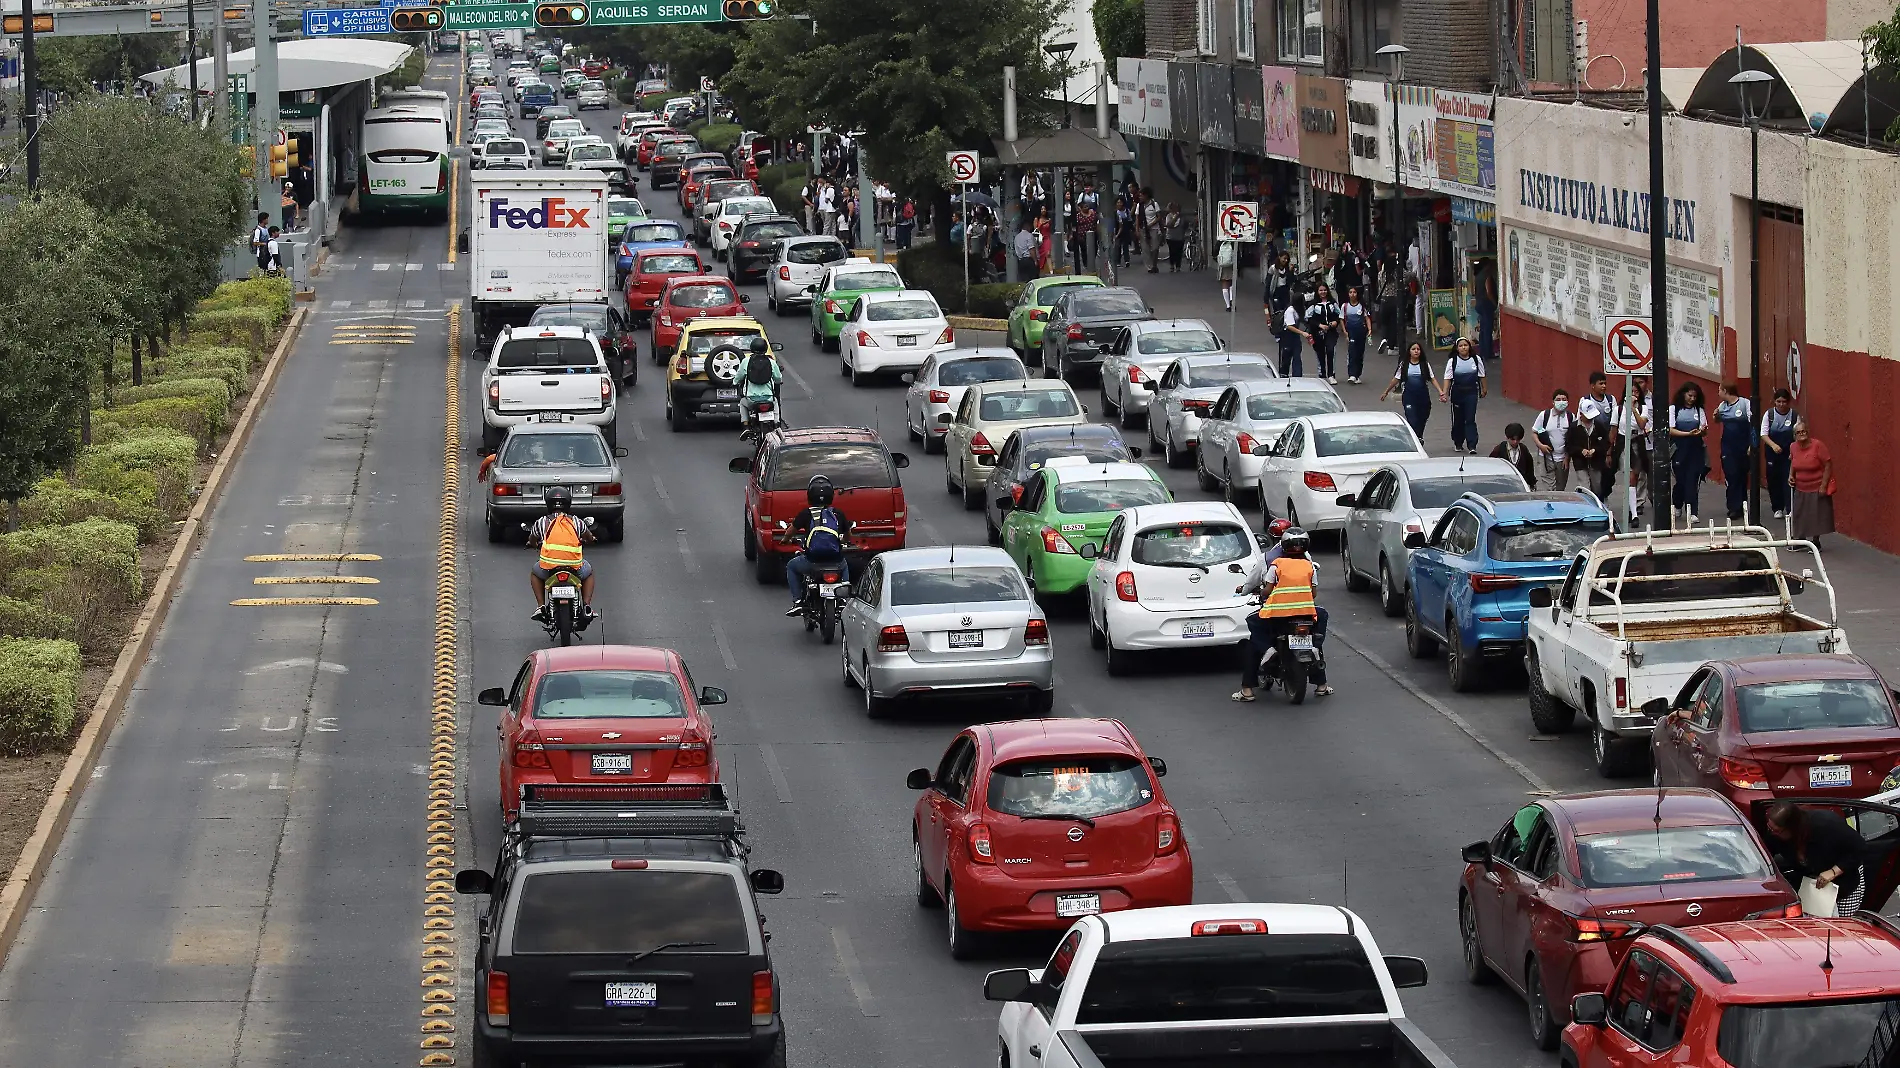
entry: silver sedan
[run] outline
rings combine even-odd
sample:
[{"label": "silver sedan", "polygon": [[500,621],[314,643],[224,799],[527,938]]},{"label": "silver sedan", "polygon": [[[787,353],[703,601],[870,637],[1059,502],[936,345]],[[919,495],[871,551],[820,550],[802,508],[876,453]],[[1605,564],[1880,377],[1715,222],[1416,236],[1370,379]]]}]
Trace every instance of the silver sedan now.
[{"label": "silver sedan", "polygon": [[1047,715],[1054,705],[1053,652],[1046,618],[1030,594],[1014,561],[999,547],[959,545],[892,550],[879,554],[866,565],[842,611],[842,675],[845,686],[863,691],[867,715],[874,719],[889,715],[898,699],[917,695],[968,698],[1021,697],[1030,715]]},{"label": "silver sedan", "polygon": [[1216,401],[1208,416],[1201,421],[1196,449],[1197,478],[1202,490],[1220,491],[1228,502],[1243,503],[1254,495],[1263,461],[1254,449],[1274,443],[1294,417],[1348,410],[1331,386],[1320,378],[1290,378],[1244,382],[1228,387]]},{"label": "silver sedan", "polygon": [[1340,542],[1346,587],[1357,592],[1376,582],[1385,615],[1395,617],[1403,614],[1408,593],[1409,554],[1403,540],[1408,533],[1428,534],[1436,527],[1443,512],[1461,495],[1470,491],[1483,495],[1529,492],[1518,469],[1508,460],[1476,457],[1407,460],[1388,464],[1374,471],[1356,493],[1341,494],[1337,503],[1350,508]]},{"label": "silver sedan", "polygon": [[1198,444],[1200,423],[1227,386],[1238,382],[1270,380],[1277,377],[1272,360],[1259,353],[1211,353],[1176,358],[1162,374],[1155,391],[1149,414],[1149,436],[1152,449],[1162,453],[1169,467],[1186,467],[1193,457],[1193,450]]},{"label": "silver sedan", "polygon": [[1115,415],[1123,428],[1138,425],[1148,412],[1158,378],[1173,360],[1183,355],[1224,350],[1226,344],[1203,319],[1166,319],[1138,322],[1125,327],[1104,352],[1099,374],[1103,415]]},{"label": "silver sedan", "polygon": [[972,347],[946,350],[932,354],[916,372],[902,375],[906,385],[905,408],[906,428],[910,439],[923,441],[926,453],[941,451],[948,427],[939,417],[955,412],[963,394],[971,385],[991,381],[1027,380],[1028,370],[1012,350],[998,347]]},{"label": "silver sedan", "polygon": [[600,520],[602,540],[617,542],[624,536],[624,499],[617,457],[626,455],[625,448],[610,448],[598,427],[547,416],[512,427],[498,448],[495,462],[483,486],[488,540],[495,543],[509,538],[520,523],[531,522],[546,514],[545,492],[556,487],[569,491],[575,514]]}]

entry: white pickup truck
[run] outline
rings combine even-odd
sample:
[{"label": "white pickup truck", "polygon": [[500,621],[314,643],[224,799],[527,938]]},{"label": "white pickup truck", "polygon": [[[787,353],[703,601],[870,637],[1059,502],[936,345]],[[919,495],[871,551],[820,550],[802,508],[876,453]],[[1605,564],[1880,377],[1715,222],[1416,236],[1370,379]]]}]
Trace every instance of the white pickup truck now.
[{"label": "white pickup truck", "polygon": [[992,971],[985,980],[985,998],[1004,1003],[998,1022],[1000,1068],[1204,1068],[1319,1063],[1338,1068],[1454,1068],[1448,1058],[1406,1018],[1396,990],[1426,983],[1426,964],[1416,957],[1383,957],[1363,920],[1342,907],[1306,904],[1245,903],[1151,908],[1083,917],[1065,933],[1046,968]]},{"label": "white pickup truck", "polygon": [[617,445],[617,391],[597,337],[580,326],[550,325],[501,328],[483,372],[483,452],[499,447],[509,428],[523,423],[551,418],[599,426],[610,450]]},{"label": "white pickup truck", "polygon": [[[1849,652],[1846,635],[1839,622],[1834,593],[1813,543],[1778,539],[1760,526],[1608,535],[1577,554],[1559,589],[1533,588],[1525,660],[1532,725],[1542,733],[1566,731],[1580,709],[1588,716],[1598,772],[1607,779],[1640,773],[1648,762],[1650,733],[1690,675],[1706,662],[1749,656]],[[1825,614],[1808,614],[1796,609],[1795,596],[1817,599],[1825,594]],[[1789,551],[1804,551],[1813,568],[1794,573],[1783,569]]]}]

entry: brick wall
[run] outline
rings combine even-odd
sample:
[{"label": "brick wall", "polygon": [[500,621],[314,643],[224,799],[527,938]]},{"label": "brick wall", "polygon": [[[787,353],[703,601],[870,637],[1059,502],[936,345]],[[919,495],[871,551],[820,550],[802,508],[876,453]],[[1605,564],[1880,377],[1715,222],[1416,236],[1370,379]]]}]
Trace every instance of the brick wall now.
[{"label": "brick wall", "polygon": [[1148,57],[1162,59],[1193,55],[1197,48],[1197,6],[1194,0],[1145,0],[1145,31]]},{"label": "brick wall", "polygon": [[1404,60],[1405,81],[1459,90],[1476,91],[1490,88],[1496,81],[1495,60],[1498,20],[1494,17],[1492,0],[1406,0],[1401,9],[1403,22],[1402,39],[1410,49]]}]

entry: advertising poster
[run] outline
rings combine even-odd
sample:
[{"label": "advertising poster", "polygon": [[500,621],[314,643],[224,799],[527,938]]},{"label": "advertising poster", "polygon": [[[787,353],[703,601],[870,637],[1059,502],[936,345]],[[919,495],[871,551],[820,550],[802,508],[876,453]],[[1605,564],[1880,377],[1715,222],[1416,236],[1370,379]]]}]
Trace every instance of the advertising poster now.
[{"label": "advertising poster", "polygon": [[1428,291],[1427,307],[1429,332],[1433,350],[1446,351],[1453,347],[1459,334],[1459,316],[1455,289],[1433,289]]},{"label": "advertising poster", "polygon": [[1117,127],[1122,134],[1164,140],[1170,136],[1171,128],[1168,89],[1167,62],[1155,60],[1122,58],[1117,61],[1118,112]]},{"label": "advertising poster", "polygon": [[1430,87],[1404,85],[1399,87],[1400,161],[1403,185],[1421,191],[1433,189],[1437,169],[1436,110],[1434,104],[1434,90]]},{"label": "advertising poster", "polygon": [[[1506,226],[1503,246],[1505,255],[1504,300],[1506,305],[1526,315],[1585,336],[1598,337],[1604,317],[1649,313],[1649,265],[1646,257],[1621,250],[1513,226]],[[1713,273],[1673,264],[1669,265],[1669,349],[1671,362],[1710,375],[1720,375],[1722,330],[1720,278]]]},{"label": "advertising poster", "polygon": [[1346,85],[1342,80],[1301,74],[1297,79],[1301,161],[1307,166],[1343,175],[1351,173]]},{"label": "advertising poster", "polygon": [[1265,150],[1270,157],[1297,162],[1300,158],[1300,127],[1298,93],[1298,75],[1292,67],[1261,67],[1265,110]]},{"label": "advertising poster", "polygon": [[1495,202],[1495,169],[1491,96],[1438,89],[1433,91],[1435,172],[1432,188],[1441,192],[1488,203]]}]

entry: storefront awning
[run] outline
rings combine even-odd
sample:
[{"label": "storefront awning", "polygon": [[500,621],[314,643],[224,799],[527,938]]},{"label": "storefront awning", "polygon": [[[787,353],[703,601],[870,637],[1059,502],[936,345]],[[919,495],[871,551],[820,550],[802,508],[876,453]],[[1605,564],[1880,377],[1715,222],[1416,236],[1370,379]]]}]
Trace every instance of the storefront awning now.
[{"label": "storefront awning", "polygon": [[[413,50],[411,46],[394,42],[354,38],[283,40],[277,44],[279,92],[296,92],[342,86],[373,79],[398,68]],[[157,87],[169,83],[187,87],[191,79],[188,65],[181,65],[144,75],[141,80]],[[230,53],[226,69],[230,75],[250,74],[255,62],[255,48]],[[206,58],[197,62],[198,84],[208,92],[214,76],[214,59]]]},{"label": "storefront awning", "polygon": [[1900,83],[1891,67],[1874,66],[1862,77],[1862,44],[1856,40],[1745,45],[1719,55],[1701,75],[1683,110],[1743,120],[1747,118],[1738,89],[1730,80],[1743,69],[1760,70],[1770,75],[1768,108],[1761,118],[1770,125],[1809,129],[1816,132],[1861,134],[1867,127],[1878,138],[1900,113]]},{"label": "storefront awning", "polygon": [[1038,167],[1113,164],[1130,162],[1134,158],[1121,134],[1112,131],[1106,140],[1097,137],[1093,129],[1063,128],[1046,133],[1021,137],[1012,143],[995,137],[998,159],[1003,166]]}]

